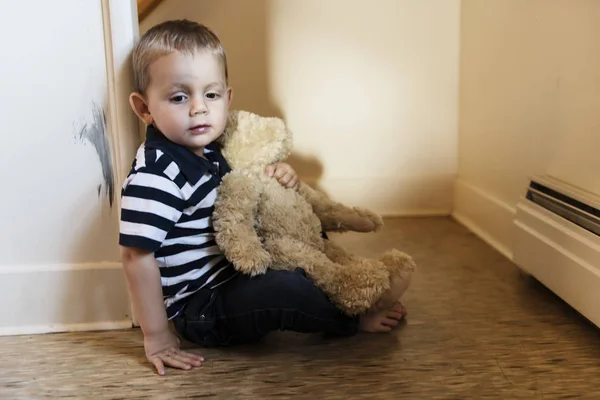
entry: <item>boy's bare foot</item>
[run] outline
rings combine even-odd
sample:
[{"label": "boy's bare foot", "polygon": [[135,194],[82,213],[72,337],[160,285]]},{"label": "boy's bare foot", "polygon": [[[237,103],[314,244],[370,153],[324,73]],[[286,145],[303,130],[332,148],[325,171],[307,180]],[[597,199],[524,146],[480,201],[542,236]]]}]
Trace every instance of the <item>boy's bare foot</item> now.
[{"label": "boy's bare foot", "polygon": [[373,312],[374,311],[368,312],[360,316],[359,328],[361,331],[378,333],[381,332],[387,332],[391,331],[392,327],[397,326],[400,320],[402,320],[406,315],[406,310],[402,303],[398,301],[390,308],[391,309]]}]

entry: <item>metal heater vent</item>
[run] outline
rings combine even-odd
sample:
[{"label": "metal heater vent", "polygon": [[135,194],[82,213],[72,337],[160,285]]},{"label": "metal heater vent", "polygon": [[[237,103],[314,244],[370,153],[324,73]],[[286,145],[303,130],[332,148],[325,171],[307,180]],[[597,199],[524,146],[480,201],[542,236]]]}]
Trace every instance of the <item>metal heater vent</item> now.
[{"label": "metal heater vent", "polygon": [[527,199],[542,207],[599,236],[600,236],[600,210],[594,207],[548,187],[536,181],[532,181],[529,186],[527,194]]}]

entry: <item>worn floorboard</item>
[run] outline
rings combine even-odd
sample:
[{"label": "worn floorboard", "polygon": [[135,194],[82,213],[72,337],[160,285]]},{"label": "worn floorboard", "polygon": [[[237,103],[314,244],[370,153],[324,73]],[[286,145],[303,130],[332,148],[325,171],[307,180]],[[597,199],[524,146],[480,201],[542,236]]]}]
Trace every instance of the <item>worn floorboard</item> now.
[{"label": "worn floorboard", "polygon": [[142,338],[139,330],[8,337],[0,337],[0,399],[52,399],[67,398],[90,399],[173,399],[196,398],[223,399],[537,399],[573,398],[600,399],[600,335],[598,330],[535,280],[521,274],[515,266],[451,219],[441,218],[389,219],[383,232],[375,234],[347,234],[334,239],[363,255],[373,256],[393,245],[412,254],[420,267],[404,301],[409,313],[407,320],[390,334],[363,334],[347,339],[324,339],[320,336],[278,332],[271,335],[258,345],[218,350],[196,350],[207,358],[203,367],[190,371],[169,370],[166,377],[157,376],[143,357]]}]

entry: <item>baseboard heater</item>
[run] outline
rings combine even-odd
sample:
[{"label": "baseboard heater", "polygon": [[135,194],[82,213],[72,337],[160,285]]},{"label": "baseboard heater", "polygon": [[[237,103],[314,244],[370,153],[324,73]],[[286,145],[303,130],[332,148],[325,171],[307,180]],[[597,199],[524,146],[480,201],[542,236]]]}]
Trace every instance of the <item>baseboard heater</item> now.
[{"label": "baseboard heater", "polygon": [[594,324],[600,327],[600,198],[594,194],[547,176],[531,178],[525,197],[519,201],[514,222],[515,232],[513,246],[513,261],[521,268],[537,279]]},{"label": "baseboard heater", "polygon": [[593,233],[600,236],[600,209],[596,208],[592,206],[551,188],[541,183],[535,181],[531,181],[528,189],[526,198],[532,202]]}]

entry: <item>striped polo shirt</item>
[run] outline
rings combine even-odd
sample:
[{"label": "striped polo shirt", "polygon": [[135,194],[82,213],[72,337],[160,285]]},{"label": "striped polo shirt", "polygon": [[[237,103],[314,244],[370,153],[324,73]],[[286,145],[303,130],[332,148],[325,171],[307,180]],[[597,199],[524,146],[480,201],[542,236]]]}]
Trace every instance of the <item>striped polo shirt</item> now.
[{"label": "striped polo shirt", "polygon": [[163,296],[168,318],[172,319],[184,306],[184,299],[203,287],[214,288],[236,275],[233,266],[227,261],[215,242],[215,234],[212,224],[212,216],[217,189],[223,176],[231,170],[216,144],[206,146],[204,154],[207,159],[198,156],[189,150],[170,141],[156,128],[149,126],[146,132],[146,142],[139,147],[131,169],[123,185],[121,195],[122,199],[119,243],[123,246],[140,248],[153,252],[160,271]]}]

